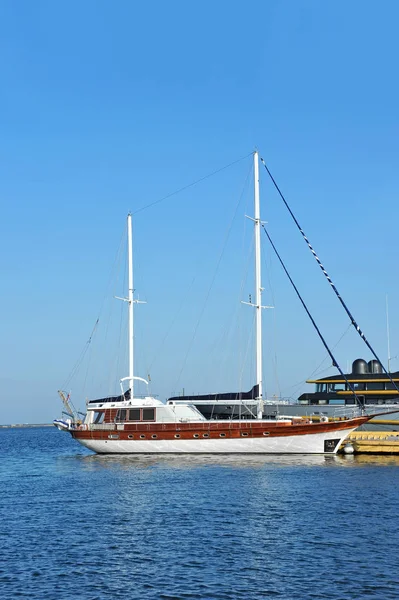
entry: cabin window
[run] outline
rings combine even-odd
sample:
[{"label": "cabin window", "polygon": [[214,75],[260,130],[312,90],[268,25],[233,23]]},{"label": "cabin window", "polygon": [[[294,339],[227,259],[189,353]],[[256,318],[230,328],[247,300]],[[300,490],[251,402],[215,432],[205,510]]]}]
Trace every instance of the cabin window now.
[{"label": "cabin window", "polygon": [[344,391],[346,386],[345,387],[345,383],[334,383],[336,384],[332,384],[331,389],[333,391]]},{"label": "cabin window", "polygon": [[[390,382],[389,382],[385,384],[385,389],[388,390],[395,390],[396,392],[396,389],[392,383]],[[396,382],[396,386],[399,387],[399,382]]]},{"label": "cabin window", "polygon": [[352,384],[355,390],[365,390],[365,383],[353,382],[353,384]]},{"label": "cabin window", "polygon": [[116,420],[117,421],[122,422],[126,420],[127,410],[125,409],[119,409],[117,413]]},{"label": "cabin window", "polygon": [[204,433],[203,436],[203,438],[208,438],[209,437],[209,433]]},{"label": "cabin window", "polygon": [[145,421],[154,421],[155,419],[155,409],[153,408],[146,408],[142,409],[142,420]]},{"label": "cabin window", "polygon": [[367,384],[367,390],[380,390],[384,389],[384,384],[380,382],[370,382],[368,383]]},{"label": "cabin window", "polygon": [[147,437],[143,434],[141,434],[140,437],[140,439],[144,439]]},{"label": "cabin window", "polygon": [[224,433],[220,433],[220,437],[226,437],[226,434]]},{"label": "cabin window", "polygon": [[129,420],[132,421],[140,421],[140,410],[139,408],[129,409]]},{"label": "cabin window", "polygon": [[174,438],[175,437],[177,439],[181,438],[180,437],[180,434],[175,434]]},{"label": "cabin window", "polygon": [[152,434],[151,438],[153,439],[157,439],[157,435],[156,434]]},{"label": "cabin window", "polygon": [[99,412],[95,412],[94,415],[93,423],[95,424],[99,424],[103,423],[105,415],[105,412],[101,411]]}]

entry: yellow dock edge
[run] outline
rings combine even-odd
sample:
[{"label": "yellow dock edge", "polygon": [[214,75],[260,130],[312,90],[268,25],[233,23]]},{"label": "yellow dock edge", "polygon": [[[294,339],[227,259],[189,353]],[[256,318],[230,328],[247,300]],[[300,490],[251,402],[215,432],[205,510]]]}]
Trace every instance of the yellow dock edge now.
[{"label": "yellow dock edge", "polygon": [[344,441],[341,445],[339,451],[344,452],[345,445],[350,444],[353,446],[354,453],[391,454],[399,454],[399,432],[361,431],[353,431]]}]

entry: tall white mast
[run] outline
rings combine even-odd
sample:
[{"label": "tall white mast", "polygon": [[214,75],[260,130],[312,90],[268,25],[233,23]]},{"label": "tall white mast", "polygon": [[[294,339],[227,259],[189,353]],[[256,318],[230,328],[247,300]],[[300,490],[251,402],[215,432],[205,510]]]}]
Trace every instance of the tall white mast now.
[{"label": "tall white mast", "polygon": [[127,217],[128,237],[128,296],[129,318],[128,337],[129,335],[129,377],[130,395],[131,401],[134,397],[134,343],[133,339],[134,334],[133,323],[133,264],[132,235],[132,218],[130,212]]},{"label": "tall white mast", "polygon": [[133,276],[133,259],[132,236],[132,218],[129,212],[127,219],[128,241],[128,298],[116,296],[114,298],[128,302],[129,316],[128,333],[129,355],[129,374],[127,377],[123,377],[120,381],[122,394],[124,394],[123,382],[128,381],[130,389],[130,396],[131,402],[134,398],[134,380],[142,381],[148,385],[148,381],[140,377],[134,376],[134,351],[133,306],[135,304],[144,302],[134,299]]},{"label": "tall white mast", "polygon": [[259,158],[258,151],[254,151],[254,218],[248,216],[254,223],[255,245],[255,303],[252,300],[250,295],[250,302],[241,302],[244,304],[250,305],[256,309],[256,346],[255,350],[256,356],[256,383],[258,391],[257,397],[258,405],[257,418],[262,420],[263,414],[263,380],[262,357],[262,309],[267,308],[273,308],[273,306],[262,306],[262,294],[263,290],[261,280],[261,254],[260,231],[262,223],[260,217],[259,171]]},{"label": "tall white mast", "polygon": [[258,152],[254,151],[254,217],[255,239],[255,280],[256,296],[255,300],[256,316],[256,383],[258,387],[258,419],[262,419],[263,409],[263,385],[262,362],[262,307],[261,298],[262,294],[261,275],[261,257],[260,234],[261,221],[260,220],[260,206],[259,183],[259,161]]}]

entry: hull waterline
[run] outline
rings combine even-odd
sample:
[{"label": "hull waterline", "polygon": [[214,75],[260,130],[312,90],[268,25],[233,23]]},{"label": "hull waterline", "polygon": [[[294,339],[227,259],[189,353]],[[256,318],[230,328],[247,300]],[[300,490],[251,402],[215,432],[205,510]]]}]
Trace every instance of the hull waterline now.
[{"label": "hull waterline", "polygon": [[324,447],[325,440],[331,440],[331,435],[324,434],[303,436],[297,441],[289,438],[282,444],[280,439],[277,443],[274,439],[264,440],[249,440],[225,441],[215,440],[211,442],[203,441],[185,440],[181,442],[165,441],[156,442],[150,441],[135,442],[120,440],[109,440],[77,439],[82,445],[98,454],[329,454],[336,453],[341,443],[353,429],[338,438],[334,438],[337,442],[333,451],[325,452]]}]

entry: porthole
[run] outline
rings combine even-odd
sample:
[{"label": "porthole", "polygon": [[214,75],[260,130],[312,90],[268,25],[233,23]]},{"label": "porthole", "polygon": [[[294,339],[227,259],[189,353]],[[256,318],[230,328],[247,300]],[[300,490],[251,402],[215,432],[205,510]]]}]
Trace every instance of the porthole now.
[{"label": "porthole", "polygon": [[177,439],[180,438],[180,434],[175,434],[175,436],[173,436]]},{"label": "porthole", "polygon": [[193,434],[194,439],[195,438],[198,438],[199,436],[199,434],[195,433],[197,434]]},{"label": "porthole", "polygon": [[204,433],[203,436],[203,438],[208,438],[209,437],[209,433]]},{"label": "porthole", "polygon": [[263,436],[268,436],[271,434],[268,432],[263,432]]},{"label": "porthole", "polygon": [[241,432],[241,436],[246,437],[248,436],[248,432]]},{"label": "porthole", "polygon": [[140,437],[140,439],[144,439],[147,437],[143,434],[141,434]]},{"label": "porthole", "polygon": [[152,434],[151,437],[153,439],[157,439],[157,435],[156,434]]},{"label": "porthole", "polygon": [[132,439],[135,437],[131,434],[129,434],[128,437],[128,439]]},{"label": "porthole", "polygon": [[226,437],[226,434],[224,433],[220,433],[220,437]]}]

